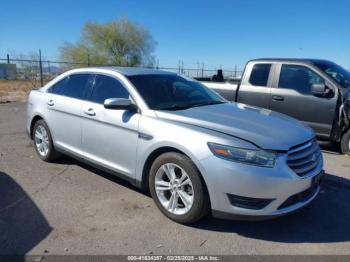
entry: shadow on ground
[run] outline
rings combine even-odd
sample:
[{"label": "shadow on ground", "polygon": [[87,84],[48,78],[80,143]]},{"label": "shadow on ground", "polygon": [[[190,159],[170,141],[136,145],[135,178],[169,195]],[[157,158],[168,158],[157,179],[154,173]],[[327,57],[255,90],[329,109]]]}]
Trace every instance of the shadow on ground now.
[{"label": "shadow on ground", "polygon": [[236,233],[243,236],[251,238],[277,242],[292,243],[324,243],[350,241],[350,180],[332,175],[326,173],[320,195],[308,206],[301,210],[288,216],[282,217],[272,220],[256,222],[220,220],[209,217],[199,222],[195,227],[205,230]]},{"label": "shadow on ground", "polygon": [[[209,217],[205,218],[196,224],[191,226],[201,230],[232,233],[236,233],[243,236],[255,239],[259,239],[269,241],[289,243],[324,243],[350,241],[350,180],[329,174],[326,174],[324,178],[321,192],[317,198],[308,206],[297,212],[287,216],[272,220],[256,222],[222,220]],[[70,158],[64,157],[57,163],[68,164],[75,164],[92,172],[130,189],[145,194],[122,179],[99,170]]]},{"label": "shadow on ground", "polygon": [[54,164],[71,165],[76,165],[93,173],[104,178],[109,180],[122,186],[130,189],[145,195],[146,196],[150,197],[150,193],[142,191],[138,188],[126,180],[116,175],[111,174],[80,161],[79,161],[74,158],[64,155],[63,156],[56,160]]},{"label": "shadow on ground", "polygon": [[2,255],[6,254],[9,255],[13,254],[20,255],[27,253],[50,233],[52,229],[44,216],[36,205],[22,188],[10,176],[5,173],[0,171],[0,250],[0,254]]}]

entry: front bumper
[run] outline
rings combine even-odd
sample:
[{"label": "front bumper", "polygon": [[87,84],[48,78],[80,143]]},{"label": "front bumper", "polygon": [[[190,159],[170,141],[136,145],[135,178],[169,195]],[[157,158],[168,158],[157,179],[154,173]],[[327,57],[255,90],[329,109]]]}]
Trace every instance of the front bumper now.
[{"label": "front bumper", "polygon": [[[288,167],[286,163],[286,155],[281,154],[277,159],[274,169],[255,166],[224,160],[213,156],[200,161],[201,171],[207,186],[210,197],[213,216],[217,217],[226,218],[258,220],[281,216],[295,211],[309,204],[318,194],[320,190],[319,181],[314,181],[316,176],[322,176],[323,158],[314,170],[305,176],[301,177]],[[235,197],[239,199],[238,203],[249,203],[250,206],[235,203]],[[258,205],[252,206],[255,201]]]}]

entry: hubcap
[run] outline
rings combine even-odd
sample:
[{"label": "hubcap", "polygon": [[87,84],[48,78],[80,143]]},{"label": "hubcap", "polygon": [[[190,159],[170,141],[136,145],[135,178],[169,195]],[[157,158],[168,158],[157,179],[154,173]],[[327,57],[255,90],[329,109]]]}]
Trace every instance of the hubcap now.
[{"label": "hubcap", "polygon": [[40,125],[36,128],[34,136],[35,143],[37,150],[41,156],[46,156],[49,150],[49,141],[47,132],[45,128],[41,125]]},{"label": "hubcap", "polygon": [[161,166],[158,170],[155,176],[155,189],[158,199],[164,208],[173,214],[180,215],[186,214],[191,208],[193,204],[194,198],[194,192],[192,183],[187,173],[179,166],[173,163],[168,163]]}]

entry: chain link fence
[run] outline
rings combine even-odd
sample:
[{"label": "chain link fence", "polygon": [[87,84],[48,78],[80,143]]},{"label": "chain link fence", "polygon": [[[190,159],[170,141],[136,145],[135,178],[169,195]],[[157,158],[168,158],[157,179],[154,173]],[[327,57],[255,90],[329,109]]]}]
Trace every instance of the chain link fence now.
[{"label": "chain link fence", "polygon": [[[117,66],[119,65],[105,64],[100,64],[80,63],[60,61],[55,61],[36,59],[26,59],[12,58],[8,54],[6,58],[0,58],[0,79],[11,80],[25,80],[32,81],[33,83],[42,85],[64,72],[73,68],[86,67],[98,67]],[[210,79],[218,73],[218,70],[212,69],[198,68],[186,68],[182,66],[177,67],[152,67],[158,69],[177,73],[194,78],[203,78]],[[242,71],[238,70],[227,70],[223,69],[222,71],[224,79],[235,78],[240,78]]]},{"label": "chain link fence", "polygon": [[[29,92],[34,88],[42,86],[57,76],[66,71],[74,68],[89,67],[96,67],[117,66],[119,65],[105,64],[79,63],[41,59],[41,55],[40,54],[33,59],[29,59],[21,57],[12,57],[8,56],[0,58],[0,103],[15,101],[25,101]],[[240,70],[223,70],[207,69],[203,66],[200,68],[187,68],[179,63],[179,67],[153,67],[153,68],[177,73],[203,81],[208,81],[212,80],[219,81],[238,81],[242,73]]]}]

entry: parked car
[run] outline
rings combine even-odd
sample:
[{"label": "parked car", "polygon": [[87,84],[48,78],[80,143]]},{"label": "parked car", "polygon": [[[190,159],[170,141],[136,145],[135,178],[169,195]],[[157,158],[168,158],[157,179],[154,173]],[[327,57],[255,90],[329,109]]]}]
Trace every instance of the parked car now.
[{"label": "parked car", "polygon": [[71,156],[126,179],[136,186],[150,191],[157,206],[166,216],[180,223],[193,223],[210,212],[217,217],[238,217],[259,219],[279,216],[292,212],[311,202],[319,192],[319,185],[323,164],[322,155],[312,130],[287,116],[264,109],[228,102],[216,93],[194,80],[185,78],[173,73],[149,69],[125,68],[89,68],[72,70],[61,75],[40,89],[31,92],[28,99],[27,132],[33,140],[37,154],[43,161],[52,161],[62,154]]},{"label": "parked car", "polygon": [[332,62],[324,60],[308,59],[256,59],[248,62],[245,68],[241,81],[239,85],[224,83],[202,82],[208,87],[212,88],[228,100],[247,104],[269,109],[286,114],[297,119],[313,128],[319,140],[325,140],[340,144],[341,153],[350,153],[350,72]]}]

